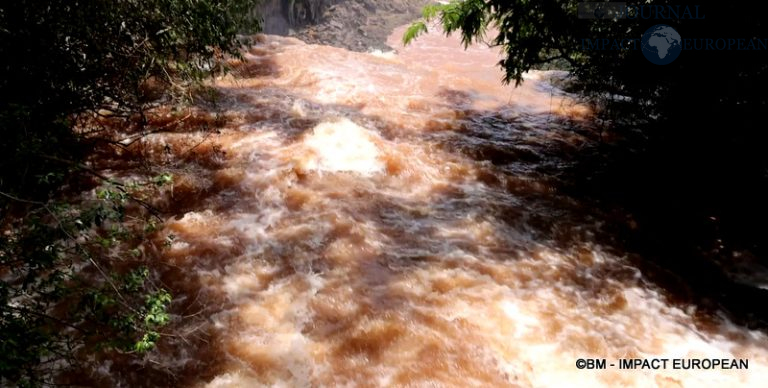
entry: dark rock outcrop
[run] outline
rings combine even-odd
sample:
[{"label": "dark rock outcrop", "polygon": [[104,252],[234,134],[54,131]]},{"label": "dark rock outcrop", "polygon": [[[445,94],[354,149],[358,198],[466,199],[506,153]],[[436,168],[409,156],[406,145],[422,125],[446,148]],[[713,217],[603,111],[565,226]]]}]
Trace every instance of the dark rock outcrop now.
[{"label": "dark rock outcrop", "polygon": [[426,0],[271,0],[264,3],[261,8],[264,19],[264,32],[269,34],[294,36],[308,43],[330,45],[356,51],[368,51],[376,49],[387,50],[392,49],[386,45],[387,38],[394,28],[409,23],[419,17],[423,6],[432,1]]}]

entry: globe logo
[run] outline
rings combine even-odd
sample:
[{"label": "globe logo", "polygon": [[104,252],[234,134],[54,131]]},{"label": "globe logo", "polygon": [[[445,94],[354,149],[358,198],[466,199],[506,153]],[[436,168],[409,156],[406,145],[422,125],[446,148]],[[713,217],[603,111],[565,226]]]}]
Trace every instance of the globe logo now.
[{"label": "globe logo", "polygon": [[642,38],[642,51],[645,57],[651,62],[658,65],[665,65],[674,61],[680,54],[682,50],[681,37],[675,29],[667,25],[660,24],[651,27],[645,32]]},{"label": "globe logo", "polygon": [[598,6],[595,10],[594,12],[594,16],[598,19],[602,19],[605,15],[605,11],[601,8],[603,7]]}]

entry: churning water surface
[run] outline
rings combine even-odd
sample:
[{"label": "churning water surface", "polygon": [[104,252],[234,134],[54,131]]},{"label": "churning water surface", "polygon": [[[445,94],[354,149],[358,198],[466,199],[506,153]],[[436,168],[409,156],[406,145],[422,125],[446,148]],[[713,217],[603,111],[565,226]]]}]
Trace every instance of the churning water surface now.
[{"label": "churning water surface", "polygon": [[[725,323],[703,329],[694,324],[693,308],[670,303],[625,256],[596,242],[603,223],[588,208],[557,190],[557,177],[548,173],[567,161],[557,155],[575,152],[594,141],[590,110],[548,81],[564,75],[558,72],[531,72],[521,87],[502,86],[497,52],[478,44],[464,51],[457,39],[429,33],[405,49],[398,44],[403,28],[390,37],[397,53],[360,53],[273,36],[260,36],[231,75],[216,81],[215,87],[222,93],[218,107],[203,113],[227,118],[219,133],[156,133],[136,144],[157,155],[195,144],[201,159],[174,172],[174,197],[180,213],[169,220],[159,237],[175,236],[169,248],[158,255],[167,269],[158,275],[175,293],[176,332],[149,358],[156,367],[151,374],[111,361],[100,361],[96,379],[107,385],[173,385],[209,387],[478,386],[594,387],[599,386],[760,386],[768,376],[768,342],[763,334]],[[748,358],[749,370],[579,370],[575,363],[578,358],[655,358]]]}]

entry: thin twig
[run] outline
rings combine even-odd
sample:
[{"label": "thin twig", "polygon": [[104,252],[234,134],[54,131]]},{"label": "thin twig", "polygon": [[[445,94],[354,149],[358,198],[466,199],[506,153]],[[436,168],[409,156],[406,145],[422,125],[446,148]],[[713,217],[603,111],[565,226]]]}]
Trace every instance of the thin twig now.
[{"label": "thin twig", "polygon": [[82,333],[89,333],[84,330],[65,321],[59,319],[55,317],[35,311],[30,309],[18,307],[8,304],[6,304],[6,308],[29,314],[35,315],[42,318],[51,320],[58,323],[76,330]]},{"label": "thin twig", "polygon": [[9,194],[2,192],[0,192],[0,196],[1,195],[15,201],[32,204],[41,205],[46,205],[42,202],[29,200],[19,198]]},{"label": "thin twig", "polygon": [[[141,133],[127,137],[127,138],[117,141],[120,144],[124,147],[128,147],[135,142],[151,134],[157,133],[162,131],[172,126],[180,123],[191,117],[192,113],[189,113],[188,115],[180,119],[173,121],[162,126],[148,131],[142,131]],[[131,139],[126,143],[125,141]]]}]

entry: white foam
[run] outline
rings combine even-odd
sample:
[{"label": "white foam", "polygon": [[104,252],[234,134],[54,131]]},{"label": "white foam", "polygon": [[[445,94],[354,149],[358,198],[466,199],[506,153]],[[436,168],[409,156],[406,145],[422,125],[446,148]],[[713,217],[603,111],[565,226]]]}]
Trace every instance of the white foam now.
[{"label": "white foam", "polygon": [[394,50],[384,51],[378,49],[368,53],[371,55],[379,58],[388,59],[394,59],[397,57],[397,53]]},{"label": "white foam", "polygon": [[378,135],[346,118],[341,118],[336,120],[323,122],[317,125],[309,136],[305,138],[303,143],[310,153],[301,160],[302,167],[307,170],[334,172],[353,172],[363,175],[370,175],[381,171],[385,168],[380,158],[380,151],[376,143],[381,140]]}]

